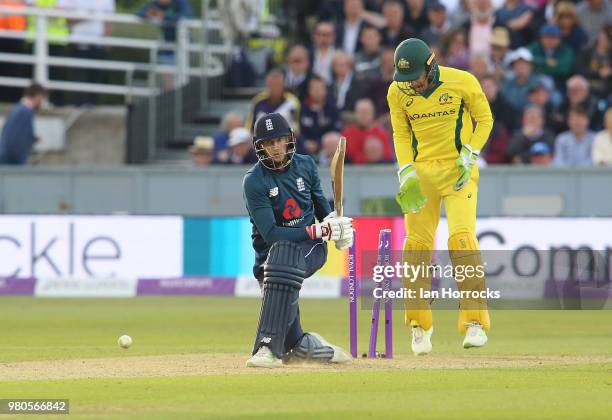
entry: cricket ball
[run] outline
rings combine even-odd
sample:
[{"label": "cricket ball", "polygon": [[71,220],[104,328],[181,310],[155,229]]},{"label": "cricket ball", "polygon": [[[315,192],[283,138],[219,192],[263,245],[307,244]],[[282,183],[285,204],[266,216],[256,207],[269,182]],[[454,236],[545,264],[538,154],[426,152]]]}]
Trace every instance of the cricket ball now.
[{"label": "cricket ball", "polygon": [[128,349],[132,344],[132,338],[128,335],[123,335],[119,337],[118,342],[118,343],[121,348]]}]

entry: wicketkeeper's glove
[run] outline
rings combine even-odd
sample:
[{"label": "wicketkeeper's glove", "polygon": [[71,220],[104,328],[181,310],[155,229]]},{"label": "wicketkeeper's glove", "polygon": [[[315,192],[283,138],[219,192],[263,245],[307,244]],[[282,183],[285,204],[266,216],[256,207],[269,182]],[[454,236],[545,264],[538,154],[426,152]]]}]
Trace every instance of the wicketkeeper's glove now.
[{"label": "wicketkeeper's glove", "polygon": [[468,182],[470,179],[473,165],[477,163],[480,151],[471,150],[473,149],[468,145],[463,145],[462,150],[461,148],[460,156],[456,159],[455,163],[459,170],[459,177],[457,181],[454,186],[454,190],[457,191],[461,190]]},{"label": "wicketkeeper's glove", "polygon": [[396,201],[400,206],[404,214],[409,213],[417,213],[425,206],[427,199],[422,193],[420,187],[419,179],[417,175],[415,167],[411,164],[407,164],[401,168],[398,172],[400,186],[400,190],[396,196]]}]

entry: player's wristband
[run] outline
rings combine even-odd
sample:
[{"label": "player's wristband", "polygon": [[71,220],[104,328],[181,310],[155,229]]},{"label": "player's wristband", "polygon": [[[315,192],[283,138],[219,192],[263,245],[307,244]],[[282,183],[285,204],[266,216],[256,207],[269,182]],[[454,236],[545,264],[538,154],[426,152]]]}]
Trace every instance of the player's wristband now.
[{"label": "player's wristband", "polygon": [[318,239],[322,238],[326,240],[330,237],[332,231],[331,226],[329,222],[325,223],[315,224],[305,227],[305,228],[311,240]]}]

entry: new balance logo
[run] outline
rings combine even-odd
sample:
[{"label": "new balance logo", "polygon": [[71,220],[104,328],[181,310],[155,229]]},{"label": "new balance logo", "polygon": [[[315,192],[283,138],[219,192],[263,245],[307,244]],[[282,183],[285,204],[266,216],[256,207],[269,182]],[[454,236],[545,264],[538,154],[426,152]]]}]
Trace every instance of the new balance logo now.
[{"label": "new balance logo", "polygon": [[271,119],[266,119],[265,122],[267,131],[272,131],[274,128]]},{"label": "new balance logo", "polygon": [[266,337],[262,338],[261,342],[267,344],[269,344],[271,342],[271,338],[269,337]]},{"label": "new balance logo", "polygon": [[269,190],[269,197],[273,197],[277,196],[279,192],[279,188],[278,187],[274,187]]},{"label": "new balance logo", "polygon": [[298,190],[299,191],[304,191],[305,189],[305,185],[302,177],[300,177],[296,179]]}]

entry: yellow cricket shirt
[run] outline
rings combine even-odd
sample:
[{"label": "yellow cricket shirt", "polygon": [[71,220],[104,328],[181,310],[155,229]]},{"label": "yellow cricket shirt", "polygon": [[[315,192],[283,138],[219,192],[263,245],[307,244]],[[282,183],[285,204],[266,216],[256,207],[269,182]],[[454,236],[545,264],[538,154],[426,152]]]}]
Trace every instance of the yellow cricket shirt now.
[{"label": "yellow cricket shirt", "polygon": [[[431,86],[420,95],[410,88],[403,92],[395,81],[390,85],[387,96],[391,117],[395,150],[400,167],[408,163],[435,160],[453,160],[457,158],[463,144],[469,144],[473,150],[480,150],[487,140],[493,124],[493,119],[488,102],[477,79],[468,72],[439,65]],[[472,120],[476,123],[475,129]]]}]

